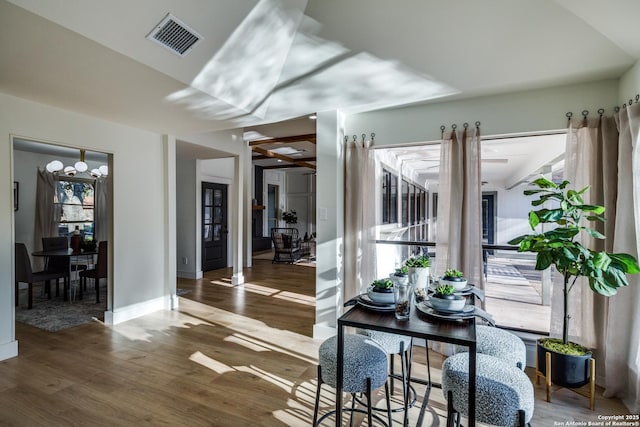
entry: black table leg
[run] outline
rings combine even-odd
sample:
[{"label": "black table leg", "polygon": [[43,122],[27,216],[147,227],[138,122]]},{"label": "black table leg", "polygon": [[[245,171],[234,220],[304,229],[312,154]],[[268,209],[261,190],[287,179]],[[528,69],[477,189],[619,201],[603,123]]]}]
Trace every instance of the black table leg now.
[{"label": "black table leg", "polygon": [[343,353],[344,349],[344,333],[342,325],[338,322],[337,341],[337,362],[336,385],[336,397],[335,401],[336,407],[336,427],[342,427],[342,417],[343,395],[342,389],[343,387],[343,361],[344,357]]}]

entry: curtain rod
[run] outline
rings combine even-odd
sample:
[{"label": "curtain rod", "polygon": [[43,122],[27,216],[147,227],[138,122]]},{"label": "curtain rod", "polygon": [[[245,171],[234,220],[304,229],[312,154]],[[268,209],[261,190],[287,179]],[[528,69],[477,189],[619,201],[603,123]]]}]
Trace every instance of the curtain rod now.
[{"label": "curtain rod", "polygon": [[[364,133],[362,134],[361,135],[361,139],[362,143],[364,143],[366,139],[366,134]],[[372,132],[370,135],[372,144],[374,143],[375,133]],[[357,135],[354,134],[352,137],[353,138],[353,142],[357,142]],[[348,142],[349,137],[346,135],[345,134],[344,141],[345,143]]]},{"label": "curtain rod", "polygon": [[[634,99],[629,99],[628,103],[623,103],[622,107],[616,106],[614,108],[614,112],[619,112],[621,108],[625,108],[632,105],[634,101]],[[588,110],[583,110],[581,113],[583,120],[587,119],[589,112]],[[573,118],[573,112],[567,112],[565,116],[566,116],[569,122]],[[602,117],[606,109],[600,108],[597,111],[600,117]],[[636,94],[635,99],[635,102],[638,103],[640,102],[640,94]]]}]

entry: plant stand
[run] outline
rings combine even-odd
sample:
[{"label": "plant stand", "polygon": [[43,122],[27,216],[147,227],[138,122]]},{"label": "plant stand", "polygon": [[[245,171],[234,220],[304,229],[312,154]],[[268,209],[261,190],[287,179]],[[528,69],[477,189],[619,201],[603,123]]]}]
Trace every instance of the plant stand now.
[{"label": "plant stand", "polygon": [[[536,345],[536,365],[535,369],[536,385],[539,385],[539,381],[541,377],[545,379],[546,393],[546,401],[551,403],[551,394],[553,386],[556,390],[560,388],[565,388],[561,386],[552,384],[551,375],[551,353],[547,352],[545,356],[545,369],[546,375],[539,370],[538,361],[538,348]],[[586,391],[581,388],[571,388],[565,387],[568,389],[589,399],[589,407],[592,412],[595,408],[595,360],[592,356],[589,361],[590,379],[588,385],[588,391]]]}]

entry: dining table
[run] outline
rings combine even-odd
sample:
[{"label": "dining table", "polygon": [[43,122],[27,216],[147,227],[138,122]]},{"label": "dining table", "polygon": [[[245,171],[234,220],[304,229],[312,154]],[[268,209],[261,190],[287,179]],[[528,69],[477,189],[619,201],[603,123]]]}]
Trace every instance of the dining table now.
[{"label": "dining table", "polygon": [[[337,319],[337,367],[336,390],[336,426],[342,426],[342,417],[344,373],[344,328],[350,327],[373,330],[428,340],[459,345],[467,347],[470,353],[469,362],[468,402],[469,426],[475,427],[476,398],[476,322],[475,317],[459,320],[448,320],[430,316],[412,305],[409,320],[397,320],[394,311],[385,311],[372,309],[357,303]],[[427,405],[431,384],[427,385],[416,426],[421,426],[424,416],[424,412]],[[408,402],[405,398],[404,425],[408,424]],[[440,383],[433,386],[442,388]]]},{"label": "dining table", "polygon": [[[31,256],[48,258],[55,257],[62,257],[72,259],[76,258],[76,263],[69,263],[69,275],[71,278],[71,272],[79,270],[77,269],[78,264],[77,259],[84,258],[92,263],[94,256],[98,253],[96,248],[89,250],[74,251],[73,249],[69,248],[67,249],[61,249],[43,250],[32,252]],[[68,288],[65,286],[63,294],[63,300],[68,301]],[[82,291],[80,288],[80,298],[82,295]],[[75,266],[75,270],[72,270],[72,266]]]}]

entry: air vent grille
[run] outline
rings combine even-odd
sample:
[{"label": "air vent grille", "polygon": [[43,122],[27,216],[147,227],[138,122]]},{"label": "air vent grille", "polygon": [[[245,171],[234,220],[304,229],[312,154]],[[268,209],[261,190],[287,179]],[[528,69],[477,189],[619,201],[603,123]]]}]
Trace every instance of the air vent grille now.
[{"label": "air vent grille", "polygon": [[147,35],[147,39],[157,42],[164,47],[181,56],[183,56],[191,50],[202,38],[199,34],[187,26],[171,14],[167,14],[167,16]]}]

